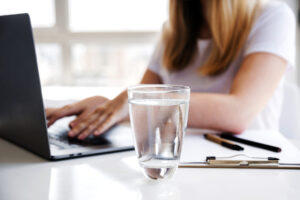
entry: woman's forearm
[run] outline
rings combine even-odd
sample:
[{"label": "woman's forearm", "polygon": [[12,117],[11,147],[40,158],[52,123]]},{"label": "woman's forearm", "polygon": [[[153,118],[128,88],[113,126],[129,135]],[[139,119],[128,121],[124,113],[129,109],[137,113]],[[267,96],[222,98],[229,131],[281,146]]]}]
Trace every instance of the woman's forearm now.
[{"label": "woman's forearm", "polygon": [[191,95],[189,119],[189,126],[193,127],[211,129],[226,131],[230,131],[235,133],[239,133],[246,129],[254,119],[263,109],[274,93],[286,69],[287,63],[285,60],[275,55],[264,53],[255,53],[246,57],[233,81],[229,94],[197,93],[192,93]]},{"label": "woman's forearm", "polygon": [[199,93],[191,93],[189,115],[188,126],[191,127],[198,128],[211,129],[223,131],[228,131],[236,133],[239,133],[243,131],[253,119],[253,114],[247,110],[243,104],[236,96],[228,94]]}]

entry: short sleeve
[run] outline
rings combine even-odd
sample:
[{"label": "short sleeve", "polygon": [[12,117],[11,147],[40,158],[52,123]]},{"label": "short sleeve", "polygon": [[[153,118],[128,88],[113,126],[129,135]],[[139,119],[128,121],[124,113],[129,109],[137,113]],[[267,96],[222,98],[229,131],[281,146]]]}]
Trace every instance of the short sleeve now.
[{"label": "short sleeve", "polygon": [[244,56],[254,53],[259,52],[265,52],[273,54],[279,56],[287,61],[289,66],[295,66],[296,33],[296,22],[295,17],[292,11],[286,3],[282,2],[271,2],[264,7],[260,15],[256,21],[250,33],[245,46]]}]

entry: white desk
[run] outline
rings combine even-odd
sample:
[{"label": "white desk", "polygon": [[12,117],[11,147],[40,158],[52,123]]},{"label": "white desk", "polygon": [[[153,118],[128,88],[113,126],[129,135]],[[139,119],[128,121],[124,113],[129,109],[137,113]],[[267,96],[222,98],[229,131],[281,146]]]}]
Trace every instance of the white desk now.
[{"label": "white desk", "polygon": [[[180,168],[173,179],[160,182],[148,180],[141,174],[133,151],[95,156],[62,161],[50,162],[43,159],[12,144],[0,139],[0,200],[42,200],[46,199],[57,200],[69,200],[84,199],[88,200],[99,199],[148,199],[152,200],[161,199],[170,199],[174,200],[181,199],[224,199],[251,200],[270,199],[274,200],[295,199],[300,199],[300,170],[270,170],[248,169],[188,169]],[[51,88],[47,90],[46,97],[52,99],[52,90],[53,95],[57,94],[56,88]],[[300,141],[292,141],[296,144],[300,147]],[[93,93],[98,93],[99,90],[95,89]],[[73,95],[70,99],[76,99]],[[75,89],[74,94],[79,92]],[[62,96],[67,93],[61,92]],[[66,95],[60,98],[65,99]]]},{"label": "white desk", "polygon": [[[243,169],[189,169],[179,168],[174,178],[170,180],[157,182],[145,179],[140,172],[135,159],[135,154],[133,151],[95,156],[62,161],[50,162],[34,155],[12,144],[0,139],[0,200],[36,200],[49,199],[53,200],[100,199],[182,199],[239,199],[248,200],[271,199],[299,199],[300,195],[300,170],[275,170]],[[294,142],[300,145],[300,140]]]}]

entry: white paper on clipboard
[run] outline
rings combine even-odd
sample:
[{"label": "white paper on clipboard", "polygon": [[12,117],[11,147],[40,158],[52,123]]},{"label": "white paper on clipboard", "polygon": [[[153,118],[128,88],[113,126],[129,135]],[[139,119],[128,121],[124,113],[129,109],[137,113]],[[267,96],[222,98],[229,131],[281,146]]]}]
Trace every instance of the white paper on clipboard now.
[{"label": "white paper on clipboard", "polygon": [[283,150],[279,153],[274,152],[258,148],[235,142],[236,143],[244,147],[244,151],[237,151],[226,148],[218,144],[212,142],[205,139],[203,135],[206,132],[202,130],[188,129],[188,130],[184,138],[183,147],[180,162],[205,162],[207,156],[224,157],[228,157],[233,156],[238,154],[242,154],[246,155],[250,157],[259,157],[263,158],[272,157],[278,158],[280,163],[300,164],[300,150],[298,149],[292,144],[280,133],[275,131],[261,130],[248,130],[239,135],[237,135],[238,137],[274,146],[280,147]]}]

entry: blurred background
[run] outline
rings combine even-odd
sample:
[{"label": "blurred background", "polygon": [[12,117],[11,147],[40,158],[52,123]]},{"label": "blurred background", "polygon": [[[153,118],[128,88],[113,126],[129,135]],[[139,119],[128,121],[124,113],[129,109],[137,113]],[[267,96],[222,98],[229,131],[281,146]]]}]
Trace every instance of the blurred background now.
[{"label": "blurred background", "polygon": [[[168,0],[51,0],[1,0],[0,15],[25,12],[29,13],[31,17],[33,27],[41,81],[43,86],[84,86],[103,87],[108,86],[125,87],[139,82],[147,65],[163,22],[167,19],[168,5]],[[299,20],[299,0],[285,0],[291,7]],[[292,82],[300,83],[299,78],[300,76],[299,71],[289,72],[288,80]],[[298,66],[300,65],[299,54],[300,45],[299,36],[299,23],[298,21],[297,60]]]}]

